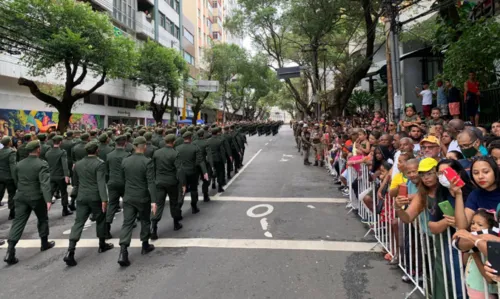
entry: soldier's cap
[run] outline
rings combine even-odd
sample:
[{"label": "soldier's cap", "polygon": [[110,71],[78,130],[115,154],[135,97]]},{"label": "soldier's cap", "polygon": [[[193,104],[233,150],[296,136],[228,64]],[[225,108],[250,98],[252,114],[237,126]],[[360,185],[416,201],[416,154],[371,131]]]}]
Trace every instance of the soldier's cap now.
[{"label": "soldier's cap", "polygon": [[182,138],[191,138],[193,135],[194,134],[190,131],[185,132],[183,135],[182,133]]},{"label": "soldier's cap", "polygon": [[95,130],[91,130],[90,132],[90,136],[96,136],[97,135],[97,131]]},{"label": "soldier's cap", "polygon": [[116,128],[112,128],[111,130],[114,135],[117,131]]},{"label": "soldier's cap", "polygon": [[193,126],[189,126],[187,130],[191,132],[193,132],[195,128]]},{"label": "soldier's cap", "polygon": [[62,142],[63,138],[63,136],[59,135],[54,136],[52,139],[54,142]]},{"label": "soldier's cap", "polygon": [[93,141],[92,142],[88,142],[85,146],[85,149],[88,153],[89,151],[91,152],[95,152],[95,151],[99,146],[97,142]]},{"label": "soldier's cap", "polygon": [[133,144],[134,146],[146,144],[147,142],[145,138],[141,136],[138,136],[140,137],[136,137],[133,141]]},{"label": "soldier's cap", "polygon": [[203,127],[202,128],[206,131],[208,131],[209,127],[207,125],[203,125]]},{"label": "soldier's cap", "polygon": [[117,137],[116,136],[115,142],[118,142],[127,141],[127,136],[125,135],[121,135]]},{"label": "soldier's cap", "polygon": [[25,147],[27,151],[32,152],[39,148],[40,146],[40,142],[37,140],[33,140],[35,141],[31,141],[25,146],[27,147]]},{"label": "soldier's cap", "polygon": [[33,135],[32,136],[29,132],[29,134],[27,134],[23,137],[24,141],[30,141],[31,140]]},{"label": "soldier's cap", "polygon": [[112,133],[114,132],[109,130],[105,133],[107,133],[108,137],[112,137],[114,133]]},{"label": "soldier's cap", "polygon": [[88,140],[90,137],[91,136],[87,133],[83,133],[80,137],[81,140],[84,141],[88,141]]},{"label": "soldier's cap", "polygon": [[175,141],[176,139],[176,135],[174,134],[168,134],[164,139],[166,143],[171,143]]},{"label": "soldier's cap", "polygon": [[217,133],[221,131],[222,130],[218,127],[213,127],[211,131],[213,132],[211,133]]},{"label": "soldier's cap", "polygon": [[7,136],[4,136],[0,141],[0,143],[4,146],[8,146],[11,141],[12,141],[11,137]]},{"label": "soldier's cap", "polygon": [[164,129],[160,127],[161,128],[157,128],[156,131],[159,135],[160,134],[163,133]]},{"label": "soldier's cap", "polygon": [[180,131],[181,136],[182,135],[187,132],[187,130],[184,126]]},{"label": "soldier's cap", "polygon": [[66,137],[72,137],[74,133],[73,131],[69,130],[66,132]]},{"label": "soldier's cap", "polygon": [[128,141],[131,139],[132,134],[128,132],[124,135],[126,136]]},{"label": "soldier's cap", "polygon": [[49,133],[48,137],[47,137],[49,140],[56,136],[57,134],[54,132],[50,132],[52,133]]},{"label": "soldier's cap", "polygon": [[201,137],[202,136],[204,136],[205,132],[203,129],[199,129],[197,132],[197,135]]},{"label": "soldier's cap", "polygon": [[38,140],[42,141],[42,142],[46,140],[47,139],[47,135],[45,133],[41,133],[37,135]]},{"label": "soldier's cap", "polygon": [[144,135],[146,132],[146,130],[142,129],[140,129],[138,133],[139,133],[140,136],[144,136]]},{"label": "soldier's cap", "polygon": [[150,141],[152,138],[152,134],[151,132],[147,132],[142,136],[148,141]]},{"label": "soldier's cap", "polygon": [[98,138],[99,142],[103,142],[103,143],[107,141],[109,137],[108,136],[106,133],[101,134]]}]

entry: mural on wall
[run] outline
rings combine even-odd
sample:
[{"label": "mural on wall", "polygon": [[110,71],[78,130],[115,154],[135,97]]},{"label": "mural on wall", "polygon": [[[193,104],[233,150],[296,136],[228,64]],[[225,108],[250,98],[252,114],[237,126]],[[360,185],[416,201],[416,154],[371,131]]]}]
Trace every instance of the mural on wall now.
[{"label": "mural on wall", "polygon": [[[156,124],[155,120],[151,118],[147,118],[146,121],[146,126],[151,127],[156,126]],[[167,120],[163,119],[162,124],[163,122],[163,126],[167,126],[169,124],[169,120]]]},{"label": "mural on wall", "polygon": [[[39,132],[46,132],[51,127],[57,126],[59,116],[57,112],[51,112],[32,110],[20,110],[0,109],[0,127],[5,135],[12,135],[17,129],[28,131],[31,126],[35,126],[38,133]],[[70,128],[74,130],[77,129],[85,129],[102,128],[104,124],[104,116],[100,115],[80,114],[72,114],[70,121]]]}]

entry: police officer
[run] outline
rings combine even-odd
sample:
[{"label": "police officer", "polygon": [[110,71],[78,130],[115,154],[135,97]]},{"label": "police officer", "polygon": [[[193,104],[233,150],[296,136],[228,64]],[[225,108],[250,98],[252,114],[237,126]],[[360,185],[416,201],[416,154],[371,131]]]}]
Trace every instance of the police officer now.
[{"label": "police officer", "polygon": [[49,149],[46,155],[45,159],[48,163],[50,171],[50,176],[51,194],[53,194],[58,190],[61,192],[62,214],[63,217],[73,214],[68,208],[68,198],[67,185],[70,181],[69,174],[67,158],[67,153],[60,148],[63,138],[63,137],[58,135],[52,138],[53,143],[53,147]]},{"label": "police officer", "polygon": [[16,166],[16,152],[13,148],[13,145],[11,137],[5,136],[0,141],[3,147],[0,151],[0,206],[3,206],[2,200],[6,189],[8,193],[8,207],[10,211],[8,219],[11,220],[15,218],[15,207],[14,198],[16,191],[16,185],[14,180],[15,176]]},{"label": "police officer", "polygon": [[154,246],[149,243],[151,232],[150,210],[155,215],[157,210],[156,201],[156,192],[154,166],[153,161],[145,157],[144,154],[146,147],[146,139],[143,137],[136,137],[133,142],[135,151],[134,154],[124,159],[122,163],[122,177],[124,178],[125,190],[125,194],[123,200],[123,209],[124,219],[120,236],[120,243],[121,249],[118,262],[121,266],[129,266],[130,262],[128,258],[128,248],[130,244],[132,236],[132,231],[138,214],[141,222],[141,229],[140,238],[142,242],[142,254],[146,254],[154,250]]},{"label": "police officer", "polygon": [[199,212],[199,208],[197,207],[198,197],[198,193],[199,169],[201,169],[201,173],[204,179],[208,181],[208,175],[205,163],[204,164],[202,153],[199,147],[191,143],[192,133],[188,131],[182,136],[184,140],[183,143],[176,148],[179,154],[179,158],[181,163],[181,171],[185,173],[186,179],[186,183],[187,187],[190,191],[191,197],[191,201],[192,213],[195,214]]},{"label": "police officer", "polygon": [[218,188],[218,192],[224,192],[223,186],[224,176],[224,165],[226,157],[225,149],[222,141],[219,137],[220,132],[220,128],[216,127],[212,129],[212,137],[209,138],[207,142],[207,147],[209,147],[212,155],[212,159],[213,165],[211,165],[215,171],[215,175],[214,175],[217,179]]},{"label": "police officer", "polygon": [[[156,175],[157,209],[156,214],[151,215],[152,230],[151,237],[152,241],[158,239],[157,226],[162,217],[163,212],[167,195],[169,200],[170,212],[174,222],[174,230],[176,231],[182,228],[182,224],[180,222],[182,219],[182,212],[181,210],[182,202],[179,201],[180,197],[180,192],[185,192],[185,175],[182,171],[181,166],[181,162],[179,158],[179,154],[174,148],[174,144],[176,137],[174,134],[170,134],[165,137],[165,147],[161,148],[154,152],[153,159]],[[180,190],[180,186],[183,186],[182,191]]]},{"label": "police officer", "polygon": [[108,195],[109,195],[108,207],[106,213],[106,239],[111,239],[112,237],[110,232],[113,219],[119,208],[119,204],[120,197],[124,197],[125,187],[124,183],[121,177],[122,160],[131,154],[125,151],[125,146],[127,142],[127,138],[124,134],[115,138],[115,149],[107,155],[105,165],[107,180]]},{"label": "police officer", "polygon": [[16,167],[16,171],[15,182],[17,186],[17,191],[14,198],[15,202],[16,216],[12,224],[9,235],[7,253],[3,261],[9,264],[14,264],[18,262],[15,253],[15,247],[21,237],[32,211],[35,213],[38,221],[37,227],[41,241],[41,251],[47,250],[55,246],[55,241],[48,241],[49,230],[48,217],[48,211],[52,204],[50,190],[50,172],[47,162],[39,158],[41,149],[40,142],[38,140],[29,142],[26,146],[26,150],[29,152],[29,156],[18,163]]},{"label": "police officer", "polygon": [[[99,145],[95,142],[90,142],[84,147],[89,155],[75,164],[74,175],[75,180],[74,184],[77,203],[76,218],[69,237],[69,244],[68,251],[63,260],[69,266],[76,266],[77,264],[74,255],[77,242],[79,241],[85,224],[90,215],[93,214],[96,220],[96,233],[99,240],[99,247],[98,252],[101,253],[109,250],[113,248],[113,244],[105,243],[106,223],[106,213],[108,197],[105,180],[105,163],[98,156],[98,151]],[[54,146],[56,146],[56,137],[54,137]]]},{"label": "police officer", "polygon": [[208,145],[208,141],[204,137],[205,130],[201,129],[197,131],[198,139],[193,141],[192,143],[200,148],[203,159],[203,163],[206,167],[208,175],[208,180],[203,178],[201,169],[199,169],[200,175],[203,182],[202,185],[202,191],[204,198],[204,202],[210,201],[209,192],[210,180],[213,176],[212,170],[213,168],[213,160],[211,149]]}]

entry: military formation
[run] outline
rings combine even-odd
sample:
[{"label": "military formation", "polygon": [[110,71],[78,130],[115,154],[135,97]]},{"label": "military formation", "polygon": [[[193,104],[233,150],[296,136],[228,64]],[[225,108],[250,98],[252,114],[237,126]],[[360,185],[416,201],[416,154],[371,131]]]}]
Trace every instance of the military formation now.
[{"label": "military formation", "polygon": [[304,160],[304,165],[308,166],[313,164],[309,160],[311,152],[311,148],[313,150],[314,160],[314,166],[319,166],[323,167],[325,162],[323,153],[326,146],[324,142],[323,136],[324,132],[324,127],[321,127],[319,123],[309,123],[302,121],[292,122],[292,127],[294,134],[298,151],[303,156]]},{"label": "military formation", "polygon": [[9,264],[17,263],[16,248],[32,211],[39,221],[37,226],[41,242],[41,252],[56,246],[54,242],[48,240],[49,232],[48,212],[57,199],[61,201],[63,217],[76,214],[69,238],[69,246],[63,261],[69,266],[77,266],[75,252],[86,222],[89,218],[96,223],[96,234],[99,241],[98,253],[105,252],[113,248],[113,244],[105,242],[112,238],[111,228],[115,214],[122,209],[124,218],[119,237],[120,252],[118,262],[122,266],[130,265],[128,254],[133,229],[140,223],[140,237],[142,244],[142,254],[147,254],[156,248],[148,241],[158,239],[158,226],[162,218],[167,198],[175,232],[182,228],[182,208],[186,192],[191,196],[191,211],[194,215],[200,212],[198,205],[198,185],[201,180],[203,201],[210,202],[209,187],[221,193],[233,174],[237,174],[243,164],[248,135],[276,135],[282,122],[242,123],[230,124],[223,127],[213,126],[165,127],[129,127],[113,126],[101,132],[94,130],[87,132],[69,131],[63,136],[54,133],[22,136],[22,144],[14,148],[14,138],[6,136],[1,139],[0,160],[0,199],[8,192],[9,220],[13,220],[7,241],[8,247],[4,261]]}]

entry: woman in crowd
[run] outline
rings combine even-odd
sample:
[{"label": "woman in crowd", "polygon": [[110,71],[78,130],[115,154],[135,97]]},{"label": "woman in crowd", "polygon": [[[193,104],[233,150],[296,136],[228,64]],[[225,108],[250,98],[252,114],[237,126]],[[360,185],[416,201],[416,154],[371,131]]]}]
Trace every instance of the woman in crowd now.
[{"label": "woman in crowd", "polygon": [[388,125],[388,133],[393,136],[397,133],[397,126],[395,122],[394,121],[390,121]]},{"label": "woman in crowd", "polygon": [[488,149],[489,153],[489,154],[496,162],[499,167],[500,167],[500,140],[498,140],[491,142]]},{"label": "woman in crowd", "polygon": [[453,135],[449,133],[451,132],[445,131],[442,134],[440,142],[441,146],[441,153],[443,157],[446,157],[450,143],[454,140]]}]

